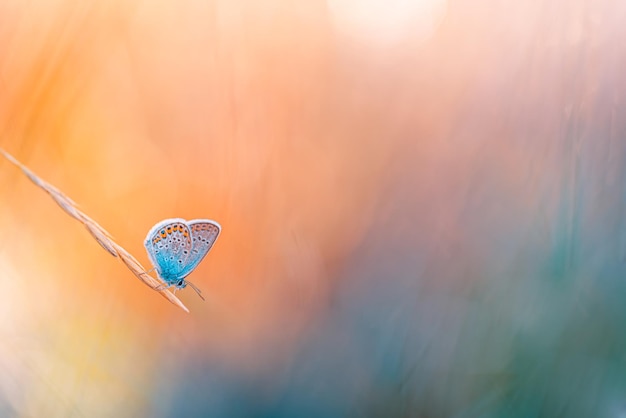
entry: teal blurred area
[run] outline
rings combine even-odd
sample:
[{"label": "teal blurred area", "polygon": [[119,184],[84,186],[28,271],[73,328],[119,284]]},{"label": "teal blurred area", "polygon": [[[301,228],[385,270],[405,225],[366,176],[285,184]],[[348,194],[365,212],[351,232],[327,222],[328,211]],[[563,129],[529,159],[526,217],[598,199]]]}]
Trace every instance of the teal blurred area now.
[{"label": "teal blurred area", "polygon": [[68,1],[38,0],[28,4],[0,0],[0,136],[0,144],[71,196],[144,262],[142,239],[153,224],[166,217],[215,218],[224,230],[212,252],[190,278],[208,297],[204,304],[191,292],[177,293],[192,312],[184,315],[137,281],[8,164],[0,163],[0,280],[4,287],[0,310],[0,416],[297,417],[626,417],[626,217],[626,4],[608,1],[558,0],[520,2],[488,0],[353,2],[346,7],[340,0],[260,3],[243,0],[73,3]]}]

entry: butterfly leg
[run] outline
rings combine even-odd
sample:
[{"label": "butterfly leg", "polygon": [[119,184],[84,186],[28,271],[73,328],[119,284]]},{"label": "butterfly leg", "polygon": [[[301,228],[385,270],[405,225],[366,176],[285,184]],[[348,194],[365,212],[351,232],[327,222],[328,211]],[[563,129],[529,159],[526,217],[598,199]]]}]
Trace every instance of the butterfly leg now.
[{"label": "butterfly leg", "polygon": [[155,288],[153,288],[157,291],[161,291],[166,289],[170,287],[171,285],[172,284],[163,283],[161,284]]}]

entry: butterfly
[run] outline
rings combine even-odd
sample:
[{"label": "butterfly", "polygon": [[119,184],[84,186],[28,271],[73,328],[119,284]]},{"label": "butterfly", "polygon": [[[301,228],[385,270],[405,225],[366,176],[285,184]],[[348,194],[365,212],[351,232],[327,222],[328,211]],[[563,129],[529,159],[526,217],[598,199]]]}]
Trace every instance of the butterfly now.
[{"label": "butterfly", "polygon": [[149,257],[158,275],[165,282],[156,289],[161,290],[175,285],[176,290],[185,288],[189,284],[204,301],[200,289],[185,279],[198,265],[212,247],[221,232],[221,227],[217,222],[206,219],[199,219],[188,221],[178,218],[164,219],[155,225],[148,233],[144,243]]}]

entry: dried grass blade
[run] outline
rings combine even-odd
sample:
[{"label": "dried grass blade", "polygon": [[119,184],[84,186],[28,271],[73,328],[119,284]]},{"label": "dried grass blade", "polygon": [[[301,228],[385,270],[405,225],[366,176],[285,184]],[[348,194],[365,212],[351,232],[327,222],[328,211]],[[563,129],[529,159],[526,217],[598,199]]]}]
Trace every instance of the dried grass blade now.
[{"label": "dried grass blade", "polygon": [[140,263],[127,251],[122,247],[116,243],[108,232],[96,222],[77,208],[77,204],[55,187],[44,181],[38,177],[10,154],[0,147],[0,153],[8,160],[15,165],[36,185],[49,194],[52,198],[64,211],[84,225],[96,241],[106,250],[112,255],[119,258],[129,269],[135,276],[152,289],[158,292],[169,301],[173,304],[178,306],[185,311],[190,312],[183,303],[167,289],[158,290],[158,286],[163,283],[148,274]]}]

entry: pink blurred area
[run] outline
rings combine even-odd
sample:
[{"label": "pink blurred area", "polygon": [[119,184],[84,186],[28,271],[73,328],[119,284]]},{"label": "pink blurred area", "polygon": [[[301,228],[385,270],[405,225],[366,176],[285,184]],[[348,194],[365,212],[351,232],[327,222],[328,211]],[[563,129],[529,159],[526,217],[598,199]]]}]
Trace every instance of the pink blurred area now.
[{"label": "pink blurred area", "polygon": [[[558,205],[548,191],[570,164],[555,137],[569,121],[568,114],[589,115],[591,107],[575,107],[581,97],[591,101],[597,92],[598,50],[607,45],[617,30],[606,1],[592,7],[581,1],[569,2],[566,15],[557,19],[537,1],[510,4],[487,0],[478,8],[466,1],[451,2],[430,20],[431,33],[410,25],[400,39],[381,44],[340,30],[325,1],[128,1],[0,1],[0,145],[79,204],[147,267],[149,263],[142,244],[147,231],[157,222],[170,217],[215,219],[224,229],[212,251],[188,279],[204,290],[205,304],[189,289],[177,294],[192,312],[184,313],[137,280],[124,265],[105,252],[87,233],[7,161],[0,161],[0,267],[5,287],[0,299],[3,370],[0,389],[8,409],[27,416],[112,415],[149,416],[158,403],[152,397],[170,376],[183,373],[177,362],[215,360],[234,373],[253,374],[274,367],[285,367],[312,322],[330,309],[350,255],[384,237],[399,236],[418,254],[428,254],[430,268],[443,272],[422,285],[462,293],[485,278],[480,274],[492,260],[493,243],[507,240],[479,223],[465,224],[462,218],[475,211],[504,230],[542,206],[548,213]],[[589,63],[577,83],[562,82],[563,63],[582,59]],[[537,110],[543,120],[518,120],[500,109]],[[411,216],[397,215],[398,201],[410,202]],[[524,82],[510,83],[519,68],[524,68]],[[582,42],[592,46],[577,55]]]}]

